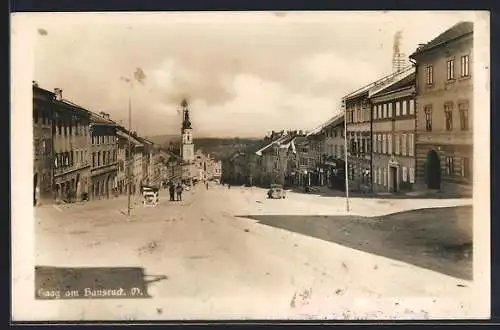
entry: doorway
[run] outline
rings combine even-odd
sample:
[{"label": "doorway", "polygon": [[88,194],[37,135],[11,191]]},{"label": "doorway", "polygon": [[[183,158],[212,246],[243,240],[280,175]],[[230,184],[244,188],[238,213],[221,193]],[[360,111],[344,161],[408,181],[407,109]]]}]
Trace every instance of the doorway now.
[{"label": "doorway", "polygon": [[34,176],[33,181],[34,179],[33,186],[33,198],[34,206],[38,205],[37,204],[37,194],[38,180],[38,173],[35,173]]},{"label": "doorway", "polygon": [[441,169],[439,156],[435,150],[428,151],[427,157],[425,173],[426,173],[426,184],[429,189],[440,189],[441,177]]},{"label": "doorway", "polygon": [[389,168],[390,174],[392,186],[391,187],[391,191],[395,193],[398,192],[398,171],[397,167],[393,166],[392,166],[390,167]]}]

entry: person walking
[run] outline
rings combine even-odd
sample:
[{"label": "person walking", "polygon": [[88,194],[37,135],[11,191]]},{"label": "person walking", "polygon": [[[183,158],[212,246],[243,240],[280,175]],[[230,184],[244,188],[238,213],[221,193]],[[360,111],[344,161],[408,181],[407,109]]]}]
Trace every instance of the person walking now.
[{"label": "person walking", "polygon": [[182,196],[183,188],[181,184],[179,183],[176,188],[177,197],[177,201],[182,201]]},{"label": "person walking", "polygon": [[175,201],[175,186],[172,182],[171,184],[170,182],[169,187],[170,201]]},{"label": "person walking", "polygon": [[208,190],[209,184],[207,180],[206,185],[206,190]]}]

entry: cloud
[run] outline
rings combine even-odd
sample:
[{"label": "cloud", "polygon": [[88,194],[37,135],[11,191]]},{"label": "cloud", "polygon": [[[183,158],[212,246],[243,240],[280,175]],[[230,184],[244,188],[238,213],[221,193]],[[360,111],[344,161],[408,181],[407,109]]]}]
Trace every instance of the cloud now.
[{"label": "cloud", "polygon": [[[452,12],[390,12],[383,14],[375,12],[326,12],[320,13],[288,12],[278,15],[270,13],[209,13],[203,14],[169,13],[127,16],[123,14],[52,14],[48,16],[32,15],[34,26],[51,32],[42,36],[35,28],[35,79],[43,88],[52,89],[58,87],[63,89],[65,97],[96,112],[103,111],[110,113],[111,117],[126,122],[129,96],[133,99],[134,125],[141,134],[174,134],[179,131],[180,119],[177,108],[184,97],[190,100],[195,131],[200,135],[261,136],[271,129],[289,128],[310,129],[336,113],[341,96],[390,72],[395,32],[401,31],[400,49],[409,55],[419,43],[429,41],[450,26],[471,14]],[[120,77],[133,78],[137,68],[142,68],[141,79],[144,84],[135,84],[133,91]]]}]

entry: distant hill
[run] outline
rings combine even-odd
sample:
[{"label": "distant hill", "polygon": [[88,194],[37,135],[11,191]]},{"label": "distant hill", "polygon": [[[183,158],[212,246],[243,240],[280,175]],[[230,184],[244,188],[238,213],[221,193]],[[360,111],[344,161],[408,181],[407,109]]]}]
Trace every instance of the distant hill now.
[{"label": "distant hill", "polygon": [[[262,139],[252,138],[240,138],[237,137],[233,138],[194,138],[195,150],[201,149],[204,153],[209,154],[218,159],[224,159],[228,157],[233,153],[237,151],[242,151],[250,147],[256,146],[262,143]],[[164,148],[168,148],[169,144],[179,145],[181,141],[180,135],[159,135],[148,137],[148,139]]]}]

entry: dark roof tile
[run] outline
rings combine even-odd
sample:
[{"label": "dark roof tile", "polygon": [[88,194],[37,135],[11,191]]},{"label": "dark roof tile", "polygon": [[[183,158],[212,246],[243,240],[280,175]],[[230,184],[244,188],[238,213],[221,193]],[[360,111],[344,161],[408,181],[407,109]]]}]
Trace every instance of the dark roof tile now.
[{"label": "dark roof tile", "polygon": [[460,22],[456,24],[426,44],[416,50],[410,57],[413,58],[418,56],[423,53],[428,51],[434,48],[449,42],[465,35],[473,33],[473,22],[463,21],[465,22]]}]

